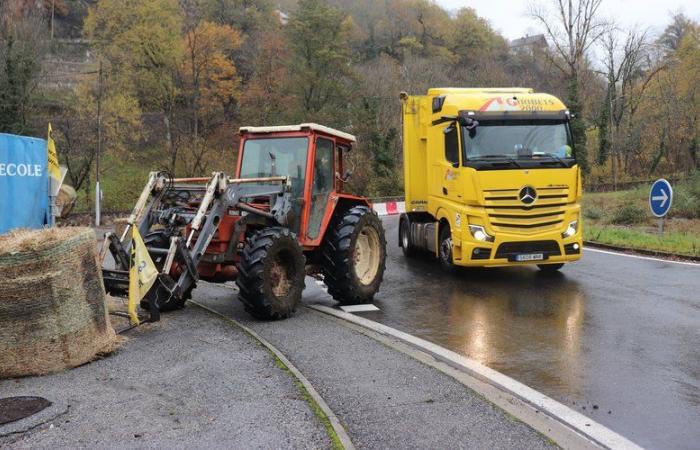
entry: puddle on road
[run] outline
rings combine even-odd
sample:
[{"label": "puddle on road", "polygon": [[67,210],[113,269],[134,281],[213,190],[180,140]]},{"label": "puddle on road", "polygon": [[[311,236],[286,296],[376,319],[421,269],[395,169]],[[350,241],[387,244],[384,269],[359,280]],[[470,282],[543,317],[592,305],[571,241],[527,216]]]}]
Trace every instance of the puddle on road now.
[{"label": "puddle on road", "polygon": [[406,284],[392,283],[380,297],[393,298],[395,294],[402,299],[401,303],[378,300],[377,305],[383,312],[366,314],[366,317],[409,330],[423,338],[454,350],[531,386],[545,385],[578,398],[581,382],[581,358],[585,300],[584,292],[578,283],[561,274],[545,274],[529,269],[516,268],[459,270],[456,274],[444,274],[427,267],[422,261],[410,261],[409,274],[414,269],[426,278],[425,269],[430,270],[431,286],[412,283],[409,293],[402,287],[400,292],[388,292]]}]

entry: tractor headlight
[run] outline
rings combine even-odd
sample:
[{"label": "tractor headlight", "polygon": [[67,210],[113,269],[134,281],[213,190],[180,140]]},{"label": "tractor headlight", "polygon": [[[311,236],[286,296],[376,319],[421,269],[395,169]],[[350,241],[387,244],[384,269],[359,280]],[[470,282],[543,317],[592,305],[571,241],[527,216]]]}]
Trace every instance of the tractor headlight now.
[{"label": "tractor headlight", "polygon": [[571,221],[565,231],[561,234],[563,238],[568,238],[576,234],[578,226],[578,221]]},{"label": "tractor headlight", "polygon": [[488,234],[485,230],[483,226],[475,225],[469,225],[469,229],[471,234],[475,239],[479,241],[490,242],[494,242],[494,237]]}]

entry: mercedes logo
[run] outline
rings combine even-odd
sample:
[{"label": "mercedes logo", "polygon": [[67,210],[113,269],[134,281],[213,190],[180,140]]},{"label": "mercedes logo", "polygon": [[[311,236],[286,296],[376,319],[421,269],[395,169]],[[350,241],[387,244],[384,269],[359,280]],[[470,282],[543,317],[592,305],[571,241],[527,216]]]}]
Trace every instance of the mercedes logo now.
[{"label": "mercedes logo", "polygon": [[537,192],[533,187],[529,186],[524,186],[519,192],[518,197],[520,201],[524,204],[529,205],[535,202],[537,196]]}]

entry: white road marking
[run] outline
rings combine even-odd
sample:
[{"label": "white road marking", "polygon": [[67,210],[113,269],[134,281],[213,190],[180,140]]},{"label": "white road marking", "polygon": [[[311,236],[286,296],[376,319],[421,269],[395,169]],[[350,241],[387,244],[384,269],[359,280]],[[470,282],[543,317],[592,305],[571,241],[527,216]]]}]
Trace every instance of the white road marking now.
[{"label": "white road marking", "polygon": [[379,311],[379,308],[372,304],[362,304],[358,305],[345,305],[339,307],[346,313],[367,312],[374,311]]},{"label": "white road marking", "polygon": [[574,430],[592,442],[605,448],[618,449],[641,449],[638,445],[594,420],[543,394],[515,380],[476,361],[417,337],[362,317],[340,311],[336,309],[321,305],[307,305],[308,307],[364,327],[381,334],[391,336],[420,349],[459,367],[477,379],[487,380],[490,384],[507,393],[521,399]]},{"label": "white road marking", "polygon": [[613,255],[646,260],[661,262],[700,267],[700,263],[696,263],[683,261],[676,261],[672,260],[653,257],[637,255],[630,254],[619,252],[612,251],[593,248],[584,246],[584,252],[595,252]]}]

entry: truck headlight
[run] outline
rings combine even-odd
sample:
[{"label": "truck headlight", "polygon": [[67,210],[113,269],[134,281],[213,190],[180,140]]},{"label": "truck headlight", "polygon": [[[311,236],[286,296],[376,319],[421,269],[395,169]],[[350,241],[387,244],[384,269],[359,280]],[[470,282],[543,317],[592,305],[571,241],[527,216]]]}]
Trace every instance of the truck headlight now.
[{"label": "truck headlight", "polygon": [[469,229],[471,234],[475,239],[479,241],[490,242],[494,242],[494,237],[488,234],[485,230],[483,226],[475,225],[469,225]]},{"label": "truck headlight", "polygon": [[574,221],[570,222],[566,230],[562,233],[562,237],[564,238],[568,238],[576,234],[577,231],[578,221]]}]

